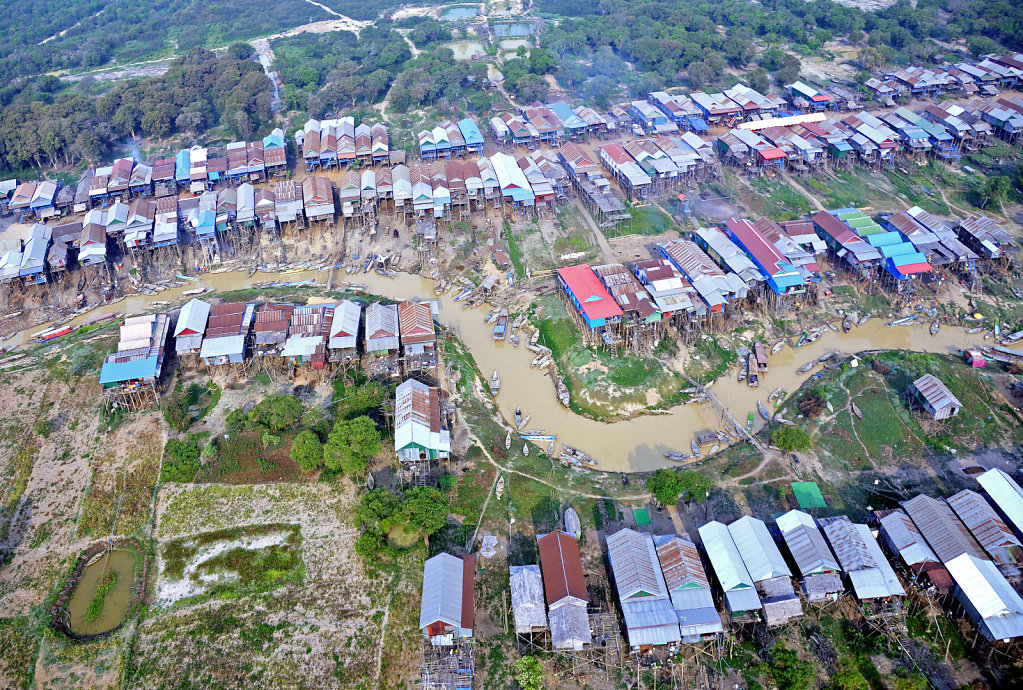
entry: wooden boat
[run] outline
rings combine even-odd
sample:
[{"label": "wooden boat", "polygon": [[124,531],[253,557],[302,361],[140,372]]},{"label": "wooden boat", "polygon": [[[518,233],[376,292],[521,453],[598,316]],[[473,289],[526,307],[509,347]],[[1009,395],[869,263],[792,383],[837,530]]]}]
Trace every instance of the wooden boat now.
[{"label": "wooden boat", "polygon": [[803,333],[797,342],[795,346],[796,348],[800,348],[808,342],[808,332],[803,331]]},{"label": "wooden boat", "polygon": [[198,282],[200,278],[187,276],[180,274],[176,274],[176,278],[187,281],[194,282]]},{"label": "wooden boat", "polygon": [[670,452],[663,454],[666,458],[675,462],[684,462],[688,461],[692,457],[689,453],[675,452]]},{"label": "wooden boat", "polygon": [[697,458],[700,457],[700,449],[698,445],[695,440],[691,440],[691,449],[693,456]]},{"label": "wooden boat", "polygon": [[754,342],[754,351],[756,362],[761,373],[766,373],[768,370],[767,357],[765,349],[763,345],[760,341]]},{"label": "wooden boat", "polygon": [[757,399],[757,407],[758,411],[765,421],[770,421],[770,414],[767,408],[763,402]]},{"label": "wooden boat", "polygon": [[749,411],[747,419],[747,424],[746,426],[747,432],[752,432],[754,424],[754,413]]},{"label": "wooden boat", "polygon": [[887,323],[888,327],[900,326],[909,324],[916,320],[919,316],[919,314],[914,314],[909,316],[893,320]]},{"label": "wooden boat", "polygon": [[826,324],[828,328],[835,332],[839,332],[839,328],[833,322],[829,321]]},{"label": "wooden boat", "polygon": [[522,439],[531,441],[548,442],[555,440],[557,438],[556,434],[552,434],[542,430],[527,430],[519,432],[519,434]]},{"label": "wooden boat", "polygon": [[981,333],[985,330],[984,329],[979,327],[972,327],[964,330],[965,334],[976,334]]},{"label": "wooden boat", "polygon": [[842,328],[844,332],[848,333],[853,326],[853,321],[850,315],[846,315],[842,323]]},{"label": "wooden boat", "polygon": [[546,453],[549,457],[553,457],[553,455],[555,450],[556,440],[551,440],[547,448]]},{"label": "wooden boat", "polygon": [[517,406],[514,413],[514,419],[517,426],[520,424],[522,418],[521,411],[521,407]]},{"label": "wooden boat", "polygon": [[510,450],[511,445],[512,435],[511,431],[509,431],[506,436],[505,442],[505,446],[506,450]]},{"label": "wooden boat", "polygon": [[492,396],[496,397],[499,391],[501,385],[499,376],[497,370],[494,370],[489,382],[489,385]]},{"label": "wooden boat", "polygon": [[538,342],[540,337],[540,333],[539,328],[533,332],[533,334],[530,339],[530,346],[536,346]]},{"label": "wooden boat", "polygon": [[541,369],[548,367],[553,361],[551,356],[549,353],[544,355],[543,360],[542,358],[537,367]]},{"label": "wooden boat", "polygon": [[775,415],[775,420],[779,423],[783,425],[790,426],[795,426],[794,422],[791,421],[779,415]]},{"label": "wooden boat", "polygon": [[489,325],[495,321],[500,313],[500,309],[495,307],[491,312],[487,314],[484,318],[485,323]]},{"label": "wooden boat", "polygon": [[504,480],[503,475],[499,477],[495,487],[495,494],[499,500],[503,496],[505,489],[505,484]]},{"label": "wooden boat", "polygon": [[862,326],[868,322],[870,320],[871,316],[867,314],[863,316],[857,321],[857,326]]},{"label": "wooden boat", "polygon": [[773,390],[769,395],[767,399],[769,403],[773,402],[778,398],[781,393],[782,389],[780,387]]},{"label": "wooden boat", "polygon": [[814,331],[810,332],[807,336],[806,344],[811,344],[817,340],[823,335],[823,331],[820,329],[815,329]]},{"label": "wooden boat", "polygon": [[775,402],[775,407],[780,407],[783,405],[789,391],[783,389],[779,395]]},{"label": "wooden boat", "polygon": [[771,354],[774,355],[778,354],[785,345],[785,341],[779,341],[773,346],[771,350]]},{"label": "wooden boat", "polygon": [[568,407],[570,404],[570,393],[565,383],[560,378],[557,382],[557,393],[559,400],[563,406]]},{"label": "wooden boat", "polygon": [[182,297],[190,297],[207,293],[208,292],[212,292],[212,289],[205,287],[198,288],[182,292]]},{"label": "wooden boat", "polygon": [[737,376],[737,381],[740,383],[744,382],[746,378],[746,373],[747,363],[743,362],[740,366]]},{"label": "wooden boat", "polygon": [[929,328],[930,335],[934,336],[939,332],[940,328],[940,323],[937,321],[933,321]]},{"label": "wooden boat", "polygon": [[523,429],[528,423],[530,419],[531,415],[527,414],[520,422],[517,422],[517,430]]},{"label": "wooden boat", "polygon": [[854,403],[850,400],[850,409],[853,415],[855,415],[858,419],[863,420],[864,416],[861,411],[859,407]]},{"label": "wooden boat", "polygon": [[715,445],[711,447],[710,451],[708,451],[708,455],[712,455],[716,453],[720,450],[721,446],[721,443],[716,443]]},{"label": "wooden boat", "polygon": [[514,333],[510,339],[511,344],[512,342],[513,347],[518,347],[520,342],[520,336],[518,333]]},{"label": "wooden boat", "polygon": [[810,371],[817,364],[816,360],[807,363],[801,366],[796,370],[796,374],[804,374]]},{"label": "wooden boat", "polygon": [[586,453],[580,450],[563,444],[559,457],[566,466],[572,466],[573,468],[596,469],[598,464]]},{"label": "wooden boat", "polygon": [[523,446],[523,455],[527,457],[529,456],[530,448],[529,443],[525,442]]},{"label": "wooden boat", "polygon": [[747,385],[751,387],[758,387],[759,383],[758,368],[754,355],[750,354],[747,359]]}]

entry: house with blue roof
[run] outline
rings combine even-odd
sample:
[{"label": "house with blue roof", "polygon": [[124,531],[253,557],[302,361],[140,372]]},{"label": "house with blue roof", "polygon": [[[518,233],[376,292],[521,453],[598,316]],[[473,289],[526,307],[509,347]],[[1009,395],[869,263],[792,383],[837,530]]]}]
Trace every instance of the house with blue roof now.
[{"label": "house with blue roof", "polygon": [[482,154],[483,150],[484,140],[483,136],[476,122],[469,118],[464,118],[457,123],[464,140],[467,151]]},{"label": "house with blue roof", "polygon": [[776,247],[748,220],[731,218],[725,223],[729,236],[746,254],[762,273],[769,288],[777,295],[805,293],[807,278],[791,264],[786,259]]},{"label": "house with blue roof", "polygon": [[170,318],[168,314],[160,313],[127,318],[120,327],[119,340],[116,352],[106,356],[101,366],[100,381],[106,396],[116,404],[132,409],[159,405],[158,387],[164,361]]}]

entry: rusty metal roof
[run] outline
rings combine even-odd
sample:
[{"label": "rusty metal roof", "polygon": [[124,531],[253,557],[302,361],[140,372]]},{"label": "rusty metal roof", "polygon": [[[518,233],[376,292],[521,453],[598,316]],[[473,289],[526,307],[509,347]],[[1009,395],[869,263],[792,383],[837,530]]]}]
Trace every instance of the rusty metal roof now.
[{"label": "rusty metal roof", "polygon": [[415,302],[406,299],[398,305],[398,315],[401,341],[409,344],[434,342],[436,338],[431,306],[426,302]]},{"label": "rusty metal roof", "polygon": [[946,499],[948,503],[977,540],[999,565],[1012,565],[1016,563],[1021,543],[987,501],[980,494],[968,489],[960,492]]},{"label": "rusty metal roof", "polygon": [[904,508],[940,560],[945,563],[962,554],[967,553],[980,559],[987,560],[987,556],[971,535],[967,528],[954,513],[949,505],[942,501],[925,495],[919,495],[902,504]]},{"label": "rusty metal roof", "polygon": [[571,597],[585,603],[588,598],[577,540],[562,531],[555,531],[537,538],[545,592],[548,606],[552,607],[558,602]]},{"label": "rusty metal roof", "polygon": [[675,535],[656,546],[657,556],[669,591],[676,589],[698,586],[704,588],[709,588],[710,584],[695,544],[687,538]]}]

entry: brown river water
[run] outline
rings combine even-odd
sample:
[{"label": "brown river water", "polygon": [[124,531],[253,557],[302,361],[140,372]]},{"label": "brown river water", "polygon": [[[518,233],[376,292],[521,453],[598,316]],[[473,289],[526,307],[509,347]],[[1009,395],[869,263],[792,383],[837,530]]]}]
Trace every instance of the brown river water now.
[{"label": "brown river water", "polygon": [[[98,635],[109,631],[120,625],[131,602],[136,557],[131,553],[123,550],[114,550],[106,553],[84,569],[68,606],[71,633],[81,636]],[[98,618],[93,621],[86,620],[86,612],[90,603],[95,596],[97,587],[102,576],[111,571],[116,571],[118,577],[116,585],[105,595],[103,608]]]},{"label": "brown river water", "polygon": [[[516,406],[531,417],[527,427],[557,434],[559,442],[574,446],[592,455],[605,472],[642,472],[674,464],[663,456],[667,451],[689,451],[690,441],[697,430],[726,428],[715,409],[710,404],[677,406],[661,414],[651,414],[613,423],[595,421],[573,413],[558,402],[553,384],[548,375],[530,366],[535,355],[522,344],[518,349],[506,342],[495,342],[483,317],[492,309],[488,305],[466,310],[449,294],[438,297],[434,294],[434,281],[405,273],[391,279],[372,273],[347,276],[335,272],[335,280],[364,284],[369,292],[396,300],[421,298],[435,303],[438,321],[453,331],[466,345],[486,378],[496,369],[502,381],[497,403],[510,428]],[[711,390],[743,425],[749,412],[754,412],[756,430],[765,423],[756,412],[757,399],[767,402],[768,395],[775,387],[795,391],[815,370],[799,376],[795,372],[802,365],[832,350],[848,354],[874,349],[903,349],[956,355],[963,347],[985,345],[982,334],[967,335],[962,329],[944,326],[936,336],[928,334],[928,320],[921,317],[915,325],[887,327],[884,320],[876,317],[846,334],[825,330],[821,339],[797,350],[785,346],[777,355],[769,355],[769,371],[757,390],[737,381],[734,370],[713,383]],[[326,282],[327,271],[309,271],[282,275],[257,273],[250,278],[242,271],[202,275],[200,282],[148,296],[133,295],[112,306],[102,306],[71,323],[81,323],[86,317],[109,312],[131,315],[150,309],[153,302],[170,300],[173,308],[184,291],[200,286],[214,287],[218,293],[275,280]],[[43,325],[29,331],[43,330]]]}]

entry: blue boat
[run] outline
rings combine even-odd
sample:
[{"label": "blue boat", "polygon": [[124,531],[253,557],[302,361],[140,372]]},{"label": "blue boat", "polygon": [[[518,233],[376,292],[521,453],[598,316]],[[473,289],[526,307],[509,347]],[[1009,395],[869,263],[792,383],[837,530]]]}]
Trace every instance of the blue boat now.
[{"label": "blue boat", "polygon": [[700,449],[695,440],[691,440],[691,447],[692,453],[694,457],[700,457]]}]

